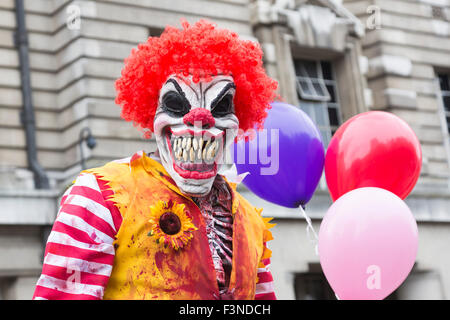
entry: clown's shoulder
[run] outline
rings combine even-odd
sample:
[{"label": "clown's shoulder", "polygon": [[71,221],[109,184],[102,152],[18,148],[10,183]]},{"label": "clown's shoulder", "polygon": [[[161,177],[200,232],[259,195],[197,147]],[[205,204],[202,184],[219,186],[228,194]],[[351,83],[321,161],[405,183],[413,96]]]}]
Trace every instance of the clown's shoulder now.
[{"label": "clown's shoulder", "polygon": [[[110,161],[101,166],[84,170],[79,175],[92,174],[96,176],[96,178],[110,183],[118,179],[123,179],[126,177],[132,178],[136,171],[143,170],[154,173],[155,172],[162,176],[165,171],[162,166],[156,161],[148,157],[144,151],[141,150],[128,157],[123,158]],[[150,180],[152,177],[150,174],[149,176]]]}]

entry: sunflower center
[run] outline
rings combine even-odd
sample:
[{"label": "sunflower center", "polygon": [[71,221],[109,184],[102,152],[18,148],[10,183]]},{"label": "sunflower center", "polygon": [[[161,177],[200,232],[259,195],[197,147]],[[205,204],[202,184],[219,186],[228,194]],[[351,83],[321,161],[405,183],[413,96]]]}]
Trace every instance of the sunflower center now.
[{"label": "sunflower center", "polygon": [[181,227],[181,222],[178,216],[172,212],[168,211],[161,215],[159,222],[161,228],[163,232],[169,235],[173,235],[178,233],[180,231]]}]

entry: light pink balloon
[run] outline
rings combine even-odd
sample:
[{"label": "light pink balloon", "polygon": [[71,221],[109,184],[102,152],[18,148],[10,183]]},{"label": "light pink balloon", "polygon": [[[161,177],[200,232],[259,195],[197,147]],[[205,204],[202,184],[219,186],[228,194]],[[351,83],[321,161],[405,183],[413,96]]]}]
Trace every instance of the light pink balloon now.
[{"label": "light pink balloon", "polygon": [[347,193],[334,202],[327,212],[320,226],[318,247],[322,269],[330,285],[340,299],[383,299],[395,290],[405,279],[413,267],[417,253],[418,241],[418,231],[416,222],[407,205],[396,195],[386,190],[372,187],[354,189]]}]

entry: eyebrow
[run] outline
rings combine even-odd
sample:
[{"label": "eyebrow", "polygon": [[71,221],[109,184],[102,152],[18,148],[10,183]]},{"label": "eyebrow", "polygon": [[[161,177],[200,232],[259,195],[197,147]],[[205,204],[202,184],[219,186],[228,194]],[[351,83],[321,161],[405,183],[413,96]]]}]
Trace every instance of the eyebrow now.
[{"label": "eyebrow", "polygon": [[180,86],[177,82],[177,81],[171,78],[172,79],[168,79],[165,84],[172,83],[174,86],[178,93],[184,97],[185,97],[185,93],[184,92]]},{"label": "eyebrow", "polygon": [[[176,80],[172,78],[171,78],[167,80],[165,84],[170,83],[174,84],[175,87],[179,94],[183,96],[184,97],[186,97],[185,93],[180,86]],[[185,83],[187,87],[191,89],[195,95],[198,101],[199,99],[198,93],[189,83]]]},{"label": "eyebrow", "polygon": [[214,81],[207,86],[209,87],[206,87],[204,93],[202,94],[206,95],[207,91],[211,88],[217,84],[221,82],[227,82],[234,83],[231,80],[227,79],[220,79],[218,80],[214,82]]}]

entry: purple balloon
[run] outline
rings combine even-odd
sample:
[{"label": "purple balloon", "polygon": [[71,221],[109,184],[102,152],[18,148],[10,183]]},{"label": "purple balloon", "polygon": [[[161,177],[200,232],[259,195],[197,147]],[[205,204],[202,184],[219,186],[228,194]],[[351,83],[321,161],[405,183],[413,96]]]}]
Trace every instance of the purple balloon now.
[{"label": "purple balloon", "polygon": [[324,148],[319,131],[307,114],[298,108],[285,103],[274,102],[264,123],[264,130],[256,132],[255,138],[248,142],[241,140],[234,144],[232,149],[233,159],[239,173],[250,172],[242,182],[259,197],[276,204],[291,208],[303,206],[310,200],[317,186],[322,174],[324,163]]}]

